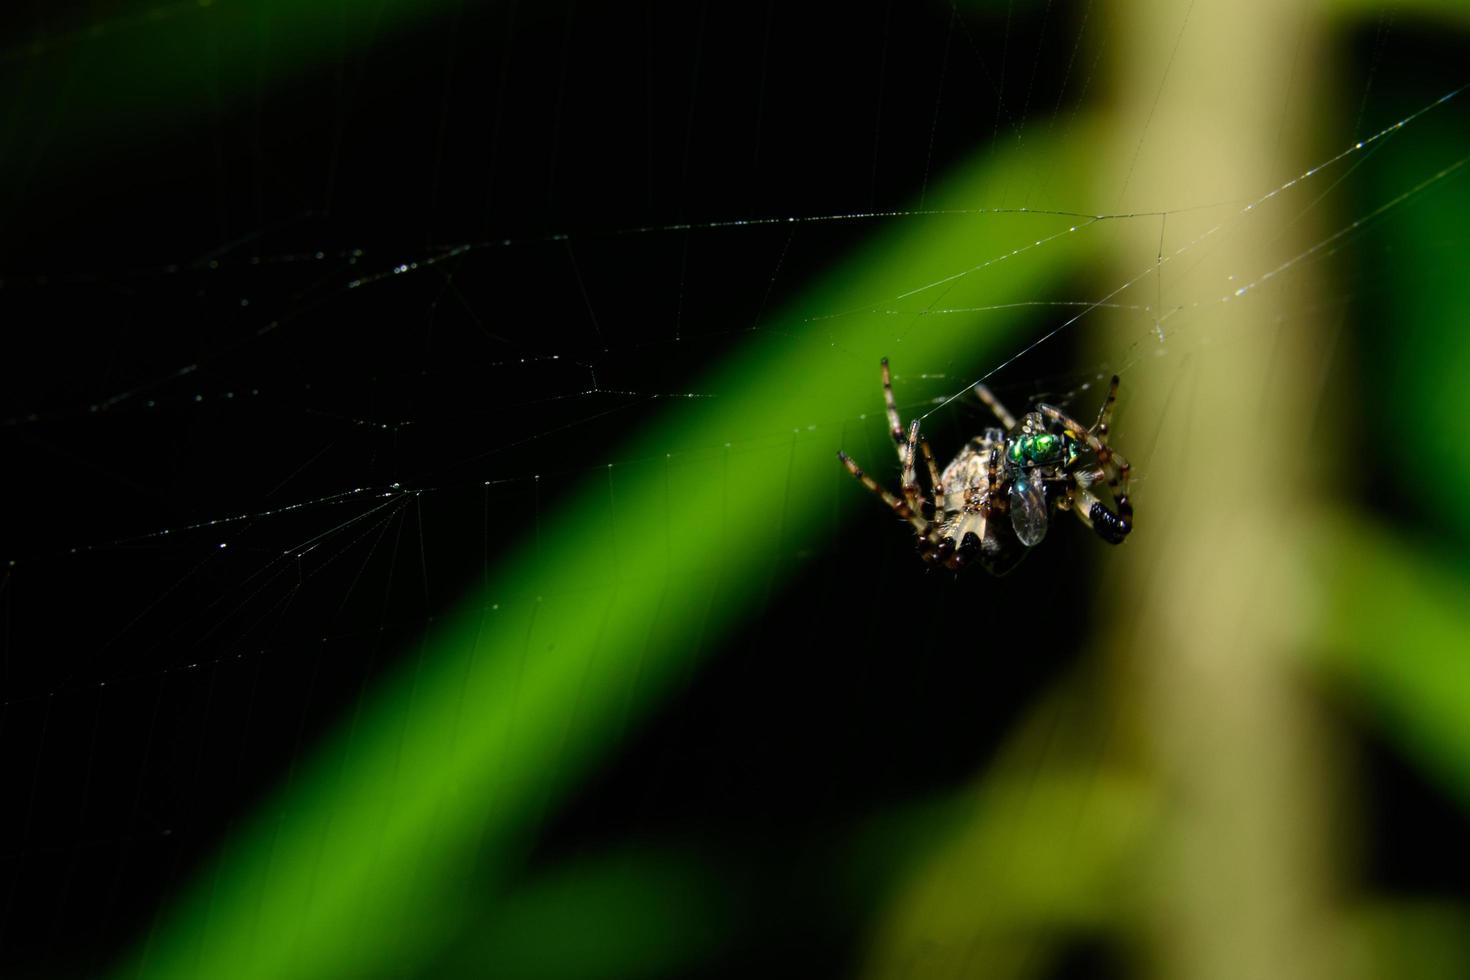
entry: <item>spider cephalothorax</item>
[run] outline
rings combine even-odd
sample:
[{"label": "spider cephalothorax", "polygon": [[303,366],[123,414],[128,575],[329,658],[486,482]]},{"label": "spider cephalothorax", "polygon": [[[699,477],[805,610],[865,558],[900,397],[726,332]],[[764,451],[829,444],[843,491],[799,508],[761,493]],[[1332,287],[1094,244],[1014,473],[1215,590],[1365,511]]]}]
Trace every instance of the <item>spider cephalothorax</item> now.
[{"label": "spider cephalothorax", "polygon": [[[915,528],[920,555],[928,562],[957,570],[975,560],[995,575],[1009,571],[1045,536],[1053,510],[1069,510],[1107,542],[1120,543],[1132,529],[1132,509],[1128,496],[1129,463],[1107,444],[1107,434],[1119,383],[1115,375],[1094,426],[1085,427],[1054,406],[1039,403],[1018,422],[983,384],[973,388],[1004,428],[989,427],[969,442],[941,473],[915,419],[905,433],[893,394],[887,359],[882,360],[882,379],[888,419],[902,469],[902,498],[894,496],[866,474],[843,452],[837,455],[852,474]],[[927,493],[917,480],[916,453],[922,454],[929,482]],[[1103,503],[1093,491],[1101,482],[1108,485],[1116,510]]]}]

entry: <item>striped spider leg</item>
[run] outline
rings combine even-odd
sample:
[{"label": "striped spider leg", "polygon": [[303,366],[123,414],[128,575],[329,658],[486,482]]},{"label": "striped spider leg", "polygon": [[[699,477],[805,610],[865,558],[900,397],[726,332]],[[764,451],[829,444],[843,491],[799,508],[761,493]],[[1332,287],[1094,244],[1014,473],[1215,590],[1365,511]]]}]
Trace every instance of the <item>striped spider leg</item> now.
[{"label": "striped spider leg", "polygon": [[1016,420],[983,382],[976,382],[973,387],[973,391],[981,401],[999,420],[1004,431],[1008,433],[1016,427]]},{"label": "striped spider leg", "polygon": [[918,443],[927,468],[934,500],[928,501],[929,508],[925,516],[932,517],[938,504],[938,499],[943,493],[940,477],[931,449],[927,441],[919,437],[919,420],[914,420],[906,437],[893,390],[888,359],[884,356],[881,360],[881,377],[887,418],[891,436],[897,449],[900,464],[904,469],[904,484],[906,500],[909,488],[913,487],[915,499],[910,500],[910,506],[925,502],[918,494],[917,482],[914,478],[912,456],[914,442]]},{"label": "striped spider leg", "polygon": [[[935,536],[932,518],[937,506],[936,500],[924,498],[916,476],[914,461],[914,444],[919,438],[919,420],[914,420],[906,436],[893,392],[887,357],[882,359],[881,374],[887,419],[902,470],[902,499],[896,497],[864,472],[846,453],[839,451],[838,457],[849,472],[899,516],[910,523],[916,531],[920,550],[927,561],[939,549],[940,543]],[[922,451],[931,480],[931,492],[939,496],[939,479],[931,451],[925,441]]]}]

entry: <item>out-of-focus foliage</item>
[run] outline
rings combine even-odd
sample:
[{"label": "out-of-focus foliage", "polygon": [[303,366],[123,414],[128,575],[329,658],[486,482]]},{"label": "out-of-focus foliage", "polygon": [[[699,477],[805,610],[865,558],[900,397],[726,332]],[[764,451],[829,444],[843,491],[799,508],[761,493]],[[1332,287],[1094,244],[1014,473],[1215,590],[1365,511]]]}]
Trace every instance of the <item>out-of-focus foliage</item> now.
[{"label": "out-of-focus foliage", "polygon": [[1366,718],[1381,726],[1470,808],[1470,672],[1466,666],[1470,645],[1470,580],[1462,570],[1450,567],[1430,550],[1400,542],[1366,519],[1343,519],[1325,525],[1320,565],[1332,601],[1323,618],[1322,661],[1368,709]]},{"label": "out-of-focus foliage", "polygon": [[1427,980],[1450,980],[1463,976],[1466,963],[1470,963],[1470,915],[1463,906],[1445,902],[1419,901],[1415,902],[1367,904],[1350,914],[1334,954],[1339,976],[1347,980],[1364,980],[1410,976]]},{"label": "out-of-focus foliage", "polygon": [[868,963],[868,977],[928,975],[1045,976],[1056,944],[1068,935],[1102,933],[1138,913],[1126,897],[1137,893],[1152,833],[1155,801],[1147,783],[1100,761],[1091,733],[1099,718],[1087,703],[1088,687],[1077,678],[1034,707],[991,768],[966,795],[963,822],[919,859],[888,900]]},{"label": "out-of-focus foliage", "polygon": [[1451,103],[1452,116],[1428,117],[1414,141],[1391,141],[1365,165],[1363,200],[1387,200],[1439,171],[1456,166],[1456,172],[1386,213],[1368,233],[1362,284],[1375,320],[1366,325],[1364,347],[1372,356],[1373,371],[1361,379],[1371,441],[1382,446],[1399,477],[1395,482],[1412,508],[1455,530],[1440,543],[1457,544],[1460,555],[1470,555],[1470,507],[1466,507],[1463,488],[1470,484],[1470,442],[1463,423],[1470,417],[1470,317],[1470,277],[1466,277],[1466,216],[1470,214],[1470,143],[1462,107]]},{"label": "out-of-focus foliage", "polygon": [[1412,24],[1427,21],[1442,21],[1461,28],[1470,27],[1470,7],[1458,0],[1334,0],[1335,13],[1352,23],[1358,23],[1361,19],[1382,18],[1400,18]]},{"label": "out-of-focus foliage", "polygon": [[490,963],[506,976],[589,979],[675,974],[717,953],[738,920],[741,895],[697,854],[643,849],[602,855],[547,872],[503,899],[468,913],[464,931],[434,963],[430,972],[444,976],[476,976]]},{"label": "out-of-focus foliage", "polygon": [[[328,0],[199,0],[179,3],[131,3],[100,5],[71,21],[58,19],[50,34],[35,35],[0,56],[0,68],[8,62],[24,62],[26,69],[20,84],[31,97],[16,103],[15,132],[34,131],[38,146],[12,146],[12,165],[51,141],[112,140],[165,121],[172,124],[253,94],[266,95],[289,83],[302,68],[331,59],[348,59],[379,32],[399,31],[445,4],[394,0],[372,3],[341,3]],[[43,96],[50,91],[62,94],[55,102]]]}]

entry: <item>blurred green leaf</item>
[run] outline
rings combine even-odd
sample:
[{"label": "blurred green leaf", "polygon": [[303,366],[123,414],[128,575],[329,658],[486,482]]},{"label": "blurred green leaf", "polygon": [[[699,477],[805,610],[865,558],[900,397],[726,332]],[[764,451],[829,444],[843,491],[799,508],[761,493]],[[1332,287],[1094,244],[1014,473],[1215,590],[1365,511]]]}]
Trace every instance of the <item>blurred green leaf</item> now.
[{"label": "blurred green leaf", "polygon": [[447,956],[434,963],[427,973],[436,976],[500,976],[542,980],[565,978],[587,980],[674,975],[715,954],[733,926],[734,895],[695,854],[629,849],[573,862],[554,869],[469,917],[463,935]]},{"label": "blurred green leaf", "polygon": [[1338,952],[1339,976],[1346,980],[1397,980],[1408,976],[1418,980],[1453,980],[1464,977],[1470,967],[1470,912],[1464,906],[1434,901],[1375,903],[1352,911],[1346,916],[1339,933]]},{"label": "blurred green leaf", "polygon": [[1333,6],[1338,13],[1366,21],[1378,17],[1402,17],[1408,20],[1419,19],[1445,22],[1465,28],[1470,28],[1470,6],[1462,0],[1334,0]]},{"label": "blurred green leaf", "polygon": [[1324,665],[1347,685],[1355,697],[1372,708],[1372,715],[1402,748],[1470,806],[1470,603],[1470,581],[1431,554],[1396,541],[1364,519],[1340,520],[1329,524],[1316,557],[1328,592],[1319,647]]},{"label": "blurred green leaf", "polygon": [[87,9],[80,17],[59,9],[39,18],[46,27],[32,31],[27,40],[0,52],[0,68],[18,76],[26,97],[15,100],[8,123],[6,163],[31,144],[42,149],[54,142],[93,144],[109,136],[126,136],[153,123],[208,111],[252,93],[257,96],[314,64],[349,56],[379,33],[448,6],[439,0],[380,0],[352,3],[335,0],[190,0],[168,3],[146,1],[107,5],[111,10]]},{"label": "blurred green leaf", "polygon": [[1083,671],[1068,678],[1031,707],[996,759],[969,792],[949,803],[942,822],[930,817],[933,833],[890,899],[876,932],[864,975],[872,979],[973,976],[1020,978],[1047,975],[1057,949],[1068,937],[1117,929],[1138,911],[1139,883],[1132,875],[1157,828],[1158,802],[1154,788],[1099,756],[1097,725],[1108,724],[1106,711],[1097,711],[1091,673]]},{"label": "blurred green leaf", "polygon": [[[1365,412],[1379,423],[1378,437],[1404,491],[1458,529],[1461,541],[1470,541],[1470,509],[1464,505],[1462,487],[1470,483],[1470,439],[1466,438],[1462,423],[1470,414],[1470,276],[1465,275],[1466,225],[1470,218],[1470,167],[1462,167],[1385,214],[1367,235],[1370,248],[1363,287],[1374,299],[1377,321],[1368,325],[1365,344],[1376,373],[1366,377]],[[1365,165],[1367,200],[1387,201],[1470,154],[1470,139],[1462,97],[1446,107],[1452,114],[1419,119],[1417,138],[1411,142],[1390,142]]]},{"label": "blurred green leaf", "polygon": [[937,844],[898,893],[879,932],[867,977],[973,976],[1014,977],[1044,975],[1055,941],[1064,935],[1115,927],[1132,911],[1123,874],[1144,839],[1152,798],[1143,784],[1090,769],[1054,766],[1038,773],[1002,772],[986,778],[963,829]]}]

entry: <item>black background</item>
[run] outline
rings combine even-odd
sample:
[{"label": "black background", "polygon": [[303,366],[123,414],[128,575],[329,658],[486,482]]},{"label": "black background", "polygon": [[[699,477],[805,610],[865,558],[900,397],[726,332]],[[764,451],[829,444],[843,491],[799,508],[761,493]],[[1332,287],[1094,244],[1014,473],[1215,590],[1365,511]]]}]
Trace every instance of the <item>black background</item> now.
[{"label": "black background", "polygon": [[[299,68],[281,68],[260,36],[216,40],[258,46],[259,84],[166,108],[145,104],[89,122],[90,42],[60,39],[46,56],[23,53],[37,25],[16,12],[3,72],[12,95],[2,219],[4,544],[2,753],[8,800],[0,816],[5,975],[94,975],[146,931],[170,897],[396,658],[411,654],[432,618],[451,607],[572,483],[616,458],[619,442],[668,403],[585,391],[686,392],[788,294],[864,238],[867,225],[620,233],[651,225],[911,207],[928,179],[1018,121],[1067,110],[1088,97],[1096,42],[1075,3],[973,12],[885,1],[873,3],[467,5],[383,30]],[[847,890],[822,842],[855,817],[958,787],[983,765],[1022,705],[1075,662],[1089,624],[1055,612],[1062,597],[1087,592],[1094,540],[1061,533],[1017,575],[999,581],[926,572],[900,528],[856,519],[715,652],[568,804],[549,815],[523,873],[632,840],[679,841],[711,855],[750,902],[733,943],[711,973],[848,973],[876,899]],[[373,507],[390,484],[426,490],[284,562],[277,556]],[[1031,361],[1029,371],[1064,373],[1073,352],[1064,336]],[[1391,770],[1411,813],[1440,808],[1412,776]],[[1106,974],[1109,952],[1080,947],[1068,972]],[[95,14],[48,7],[40,21],[86,27]],[[357,489],[340,502],[220,524]],[[1398,50],[1362,45],[1387,77]],[[394,277],[398,263],[438,262]],[[954,440],[973,418],[949,420]]]}]

